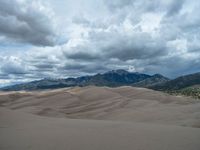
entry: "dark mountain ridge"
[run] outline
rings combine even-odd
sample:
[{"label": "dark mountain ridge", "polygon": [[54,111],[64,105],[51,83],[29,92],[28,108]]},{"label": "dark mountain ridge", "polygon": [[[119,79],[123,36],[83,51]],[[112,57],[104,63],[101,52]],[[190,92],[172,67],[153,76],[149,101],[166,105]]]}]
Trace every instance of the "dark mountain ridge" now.
[{"label": "dark mountain ridge", "polygon": [[137,82],[133,84],[132,85],[132,86],[139,87],[144,87],[148,88],[158,84],[162,84],[161,83],[163,84],[168,81],[169,81],[169,78],[163,76],[159,74],[156,74],[152,76],[151,77],[141,81]]},{"label": "dark mountain ridge", "polygon": [[128,86],[142,87],[149,88],[154,90],[167,91],[176,91],[189,87],[197,85],[200,85],[200,73],[198,73],[182,76],[175,79],[171,80],[159,74],[150,75],[136,72],[129,72],[121,69],[119,70],[115,70],[109,71],[105,73],[92,75],[93,76],[83,76],[75,78],[53,79],[44,79],[21,84],[14,85],[1,88],[1,90],[8,91],[29,90],[55,89],[60,88],[68,87],[81,86],[87,86],[91,85],[98,86],[107,86],[109,87]]},{"label": "dark mountain ridge", "polygon": [[[149,86],[150,86],[152,82],[154,84],[158,82],[159,83],[168,80],[168,78],[164,77],[161,75],[153,75],[153,76],[136,72],[130,72],[120,69],[118,70],[113,70],[102,74],[98,74],[91,76],[84,76],[75,78],[57,79],[44,79],[36,81],[20,84],[4,87],[0,90],[9,91],[28,90],[32,90],[51,89],[62,88],[66,87],[81,86],[95,85],[96,86],[107,86],[112,87],[123,86],[127,85],[131,86],[135,83],[137,83],[149,79],[148,82]],[[156,76],[157,80],[151,81],[151,80],[155,78]]]},{"label": "dark mountain ridge", "polygon": [[166,91],[174,90],[178,90],[188,87],[200,84],[200,72],[198,73],[196,73],[183,76],[179,77],[178,78],[157,84],[150,87],[151,88],[155,90]]}]

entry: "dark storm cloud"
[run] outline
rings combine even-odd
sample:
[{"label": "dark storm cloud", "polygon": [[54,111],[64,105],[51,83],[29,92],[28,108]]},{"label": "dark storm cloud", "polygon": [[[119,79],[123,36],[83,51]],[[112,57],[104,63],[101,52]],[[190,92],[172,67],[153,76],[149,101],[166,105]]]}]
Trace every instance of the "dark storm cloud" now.
[{"label": "dark storm cloud", "polygon": [[98,49],[94,46],[96,45],[90,44],[88,44],[90,43],[86,44],[79,45],[65,49],[64,47],[63,55],[68,59],[71,59],[77,61],[91,61],[101,59],[101,53],[100,55],[99,51],[93,51]]},{"label": "dark storm cloud", "polygon": [[2,72],[8,74],[18,74],[16,75],[22,74],[26,74],[26,72],[23,68],[13,65],[5,65],[7,66],[3,66],[1,69]]},{"label": "dark storm cloud", "polygon": [[138,35],[136,34],[132,36],[115,36],[113,37],[118,37],[111,40],[108,46],[103,48],[106,56],[109,58],[117,58],[124,61],[134,59],[144,59],[155,58],[160,56],[167,55],[168,52],[166,48],[165,42],[159,39],[156,40],[151,38],[148,34],[140,34]]},{"label": "dark storm cloud", "polygon": [[72,59],[73,59],[77,60],[75,59],[80,60],[92,60],[100,58],[99,57],[89,53],[80,52],[76,52],[78,53],[71,54],[66,57]]},{"label": "dark storm cloud", "polygon": [[172,3],[170,4],[166,15],[169,16],[175,15],[175,14],[179,13],[180,9],[181,10],[185,0],[180,0],[176,1],[172,1]]},{"label": "dark storm cloud", "polygon": [[33,65],[37,68],[40,68],[41,70],[48,69],[50,70],[55,67],[55,64],[51,64],[46,62],[44,63],[40,63]]},{"label": "dark storm cloud", "polygon": [[75,63],[68,63],[63,65],[65,66],[61,66],[60,69],[65,70],[79,70],[83,68],[84,67],[86,67],[82,64],[78,63],[73,62]]},{"label": "dark storm cloud", "polygon": [[[84,60],[88,60],[92,58],[99,59],[105,59],[116,58],[121,60],[124,61],[136,59],[145,59],[154,58],[168,54],[168,50],[166,46],[166,42],[159,38],[155,39],[150,36],[150,34],[146,33],[134,33],[130,35],[130,34],[114,32],[90,32],[90,41],[92,41],[93,47],[89,48],[92,49],[97,49],[99,53],[96,53],[96,55],[93,54],[92,51],[90,53],[83,48],[82,47],[82,51],[79,50],[79,54],[78,52],[77,55],[80,54],[80,58],[83,58]],[[83,57],[81,57],[82,53],[84,54]],[[100,56],[98,57],[94,58],[96,57],[94,56]]]},{"label": "dark storm cloud", "polygon": [[0,36],[10,39],[17,42],[28,43],[33,44],[31,45],[46,46],[53,46],[55,43],[55,35],[51,19],[45,11],[41,8],[39,7],[42,7],[37,1],[33,2],[29,1],[25,2],[20,2],[13,0],[1,0],[0,3]]},{"label": "dark storm cloud", "polygon": [[60,70],[68,72],[69,71],[79,72],[80,75],[79,76],[81,75],[93,73],[101,73],[107,70],[109,70],[106,65],[102,62],[97,63],[96,61],[92,62],[86,62],[82,64],[74,62],[75,63],[67,63],[63,66],[59,68]]}]

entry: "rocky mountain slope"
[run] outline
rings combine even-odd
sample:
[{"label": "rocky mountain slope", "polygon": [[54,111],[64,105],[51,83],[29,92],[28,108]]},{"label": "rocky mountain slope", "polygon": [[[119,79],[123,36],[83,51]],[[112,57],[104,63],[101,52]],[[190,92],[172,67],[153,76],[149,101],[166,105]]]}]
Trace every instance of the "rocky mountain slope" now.
[{"label": "rocky mountain slope", "polygon": [[44,79],[27,83],[19,84],[2,88],[3,91],[31,90],[52,89],[67,87],[80,86],[90,86],[88,85],[103,86],[114,87],[128,85],[134,85],[134,83],[138,83],[142,81],[144,81],[144,83],[140,86],[145,87],[147,83],[149,87],[152,84],[160,83],[169,79],[160,75],[153,75],[153,76],[145,74],[139,73],[134,73],[123,70],[113,70],[102,74],[98,74],[91,76],[84,76],[76,78],[56,79]]}]

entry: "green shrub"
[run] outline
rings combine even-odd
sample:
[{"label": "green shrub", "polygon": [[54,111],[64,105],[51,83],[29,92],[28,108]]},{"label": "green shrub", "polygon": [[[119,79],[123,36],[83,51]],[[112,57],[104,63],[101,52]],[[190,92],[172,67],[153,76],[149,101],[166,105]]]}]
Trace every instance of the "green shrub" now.
[{"label": "green shrub", "polygon": [[180,90],[169,90],[164,92],[166,92],[173,95],[179,95],[190,96],[194,98],[200,99],[200,88],[188,87],[189,88],[185,88]]}]

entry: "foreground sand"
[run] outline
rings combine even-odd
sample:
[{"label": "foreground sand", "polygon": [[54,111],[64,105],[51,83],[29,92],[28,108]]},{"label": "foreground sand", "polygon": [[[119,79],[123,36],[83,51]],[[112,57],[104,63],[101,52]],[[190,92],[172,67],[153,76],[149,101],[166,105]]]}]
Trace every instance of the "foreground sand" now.
[{"label": "foreground sand", "polygon": [[138,123],[133,123],[109,121],[104,121],[71,119],[40,117],[8,110],[1,108],[0,111],[1,118],[0,125],[0,149],[3,150],[134,150],[182,150],[199,150],[200,146],[200,130],[197,128],[191,128],[185,127],[156,125],[152,124]]},{"label": "foreground sand", "polygon": [[165,150],[200,150],[200,128],[200,101],[188,98],[169,96],[169,95],[146,89],[127,87],[113,88],[85,87],[83,88],[73,88],[58,90],[39,92],[24,92],[0,93],[0,150],[53,150],[57,149],[62,150],[128,150]]}]

